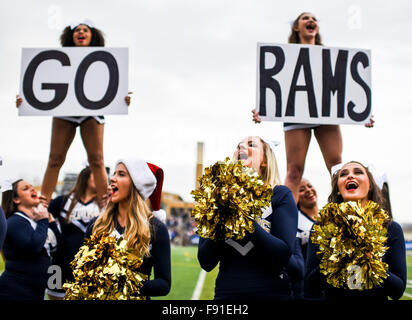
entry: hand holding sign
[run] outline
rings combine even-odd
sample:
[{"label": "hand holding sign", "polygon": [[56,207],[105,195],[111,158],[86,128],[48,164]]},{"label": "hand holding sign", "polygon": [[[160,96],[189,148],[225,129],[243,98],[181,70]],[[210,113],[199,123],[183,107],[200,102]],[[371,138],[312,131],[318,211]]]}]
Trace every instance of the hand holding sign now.
[{"label": "hand holding sign", "polygon": [[253,115],[253,119],[252,120],[256,123],[260,123],[262,121],[260,117],[259,116],[259,112],[254,109],[252,111]]},{"label": "hand holding sign", "polygon": [[17,107],[18,109],[23,101],[23,99],[18,95],[16,95],[16,109]]}]

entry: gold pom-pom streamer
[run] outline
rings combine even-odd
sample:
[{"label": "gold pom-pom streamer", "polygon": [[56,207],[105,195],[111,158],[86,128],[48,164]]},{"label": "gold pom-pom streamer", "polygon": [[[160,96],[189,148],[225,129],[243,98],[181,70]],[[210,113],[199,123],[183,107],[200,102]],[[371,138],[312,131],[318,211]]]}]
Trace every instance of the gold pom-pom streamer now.
[{"label": "gold pom-pom streamer", "polygon": [[135,256],[131,250],[126,247],[127,241],[122,238],[117,238],[104,233],[99,235],[94,234],[88,239],[86,239],[84,244],[79,250],[71,264],[73,270],[74,280],[73,284],[69,282],[62,285],[66,292],[65,300],[145,300],[146,297],[140,295],[140,290],[148,276],[142,274],[138,271],[143,261],[142,258]]},{"label": "gold pom-pom streamer", "polygon": [[345,288],[362,290],[374,288],[381,285],[387,274],[388,265],[381,260],[387,249],[385,245],[387,240],[387,230],[383,225],[388,216],[384,210],[378,208],[378,204],[369,200],[363,208],[360,202],[349,201],[338,204],[329,202],[319,213],[319,224],[314,225],[311,237],[312,242],[319,245],[319,249],[317,253],[320,258],[320,272],[326,276],[326,281],[331,285],[337,288]]},{"label": "gold pom-pom streamer", "polygon": [[244,238],[247,232],[254,233],[253,220],[262,215],[262,208],[269,206],[272,194],[272,190],[271,186],[265,184],[262,179],[254,169],[243,166],[241,161],[232,162],[228,157],[222,162],[218,162],[211,166],[206,168],[203,176],[199,178],[200,186],[191,192],[194,197],[196,204],[191,214],[197,223],[197,233],[202,237],[214,240],[222,240],[230,238],[236,240]]}]

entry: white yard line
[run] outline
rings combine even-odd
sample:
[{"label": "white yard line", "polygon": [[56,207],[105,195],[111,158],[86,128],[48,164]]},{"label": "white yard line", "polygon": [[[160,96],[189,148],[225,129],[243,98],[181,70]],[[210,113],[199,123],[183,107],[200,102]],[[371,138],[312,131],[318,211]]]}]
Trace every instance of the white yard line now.
[{"label": "white yard line", "polygon": [[202,269],[199,275],[198,282],[197,280],[196,286],[193,293],[191,300],[199,300],[200,295],[202,291],[203,286],[206,274],[207,274],[205,270]]},{"label": "white yard line", "polygon": [[407,297],[412,298],[412,294],[404,293],[403,295]]}]

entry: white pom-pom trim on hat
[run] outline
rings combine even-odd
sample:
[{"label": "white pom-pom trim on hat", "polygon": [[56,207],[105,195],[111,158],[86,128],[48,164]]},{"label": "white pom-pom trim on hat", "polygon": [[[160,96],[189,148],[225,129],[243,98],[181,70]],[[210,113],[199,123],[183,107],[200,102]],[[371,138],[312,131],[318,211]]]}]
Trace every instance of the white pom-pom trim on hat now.
[{"label": "white pom-pom trim on hat", "polygon": [[153,211],[154,216],[164,223],[166,223],[166,211],[162,209],[161,209],[157,211]]}]

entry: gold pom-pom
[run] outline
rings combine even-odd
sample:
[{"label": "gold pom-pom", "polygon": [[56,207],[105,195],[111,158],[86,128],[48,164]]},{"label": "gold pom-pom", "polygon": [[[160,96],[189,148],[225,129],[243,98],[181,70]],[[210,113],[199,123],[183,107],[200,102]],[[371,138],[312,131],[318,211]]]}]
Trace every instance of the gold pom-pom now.
[{"label": "gold pom-pom", "polygon": [[140,290],[147,276],[140,273],[138,270],[143,261],[142,258],[135,256],[131,250],[126,247],[127,241],[122,238],[116,239],[117,238],[104,233],[99,235],[94,234],[88,239],[86,239],[84,244],[79,250],[71,264],[73,271],[74,279],[73,283],[66,283],[62,286],[66,291],[65,300],[145,300],[146,297],[140,295]]},{"label": "gold pom-pom", "polygon": [[232,162],[228,157],[222,162],[218,162],[211,166],[206,168],[203,176],[199,178],[200,186],[191,193],[194,197],[196,204],[191,214],[197,223],[197,233],[202,237],[214,240],[222,240],[230,238],[236,240],[244,238],[247,232],[254,233],[253,220],[262,215],[262,208],[269,206],[272,194],[272,188],[264,183],[262,179],[255,170],[242,165],[241,161]]},{"label": "gold pom-pom", "polygon": [[385,245],[387,240],[387,230],[383,225],[388,216],[384,210],[378,208],[378,204],[369,200],[363,208],[360,202],[349,201],[341,203],[329,203],[319,212],[319,225],[314,225],[311,237],[312,242],[319,245],[319,249],[317,253],[320,258],[320,272],[326,276],[326,280],[332,287],[364,290],[379,287],[387,276],[388,265],[381,260],[387,249]]}]

